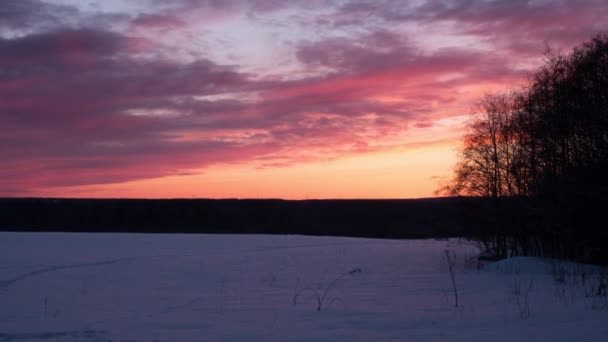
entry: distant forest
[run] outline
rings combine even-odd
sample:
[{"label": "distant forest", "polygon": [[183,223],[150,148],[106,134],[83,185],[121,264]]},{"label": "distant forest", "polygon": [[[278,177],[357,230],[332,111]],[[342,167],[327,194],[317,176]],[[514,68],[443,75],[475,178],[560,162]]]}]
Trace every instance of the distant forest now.
[{"label": "distant forest", "polygon": [[478,199],[443,198],[415,200],[316,200],[288,201],[284,200],[188,199],[147,200],[143,199],[48,199],[36,198],[10,199],[0,199],[0,229],[18,231],[128,232],[201,233],[257,233],[352,236],[386,238],[421,238],[459,236],[466,234],[464,222],[470,221],[465,216],[475,207],[485,205],[485,201]]}]

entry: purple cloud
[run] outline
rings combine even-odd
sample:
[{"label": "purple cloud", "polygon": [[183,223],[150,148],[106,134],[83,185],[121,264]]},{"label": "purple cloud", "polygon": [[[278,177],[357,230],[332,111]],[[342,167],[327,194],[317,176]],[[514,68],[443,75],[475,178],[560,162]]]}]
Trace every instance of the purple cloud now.
[{"label": "purple cloud", "polygon": [[[534,5],[521,1],[427,1],[417,6],[394,0],[364,1],[213,1],[174,0],[169,2],[149,1],[143,10],[125,13],[92,13],[77,8],[29,0],[10,0],[0,3],[0,155],[4,194],[18,194],[44,187],[111,183],[184,173],[216,163],[260,161],[267,165],[279,165],[377,150],[401,143],[398,139],[409,126],[423,130],[434,126],[434,120],[465,113],[472,97],[479,94],[487,84],[516,84],[527,70],[519,64],[548,38],[566,44],[581,40],[601,26],[608,14],[608,6],[599,1],[577,2],[572,1],[544,2]],[[264,23],[250,19],[250,14],[276,16],[279,23],[291,29],[303,27],[288,25],[292,17],[280,18],[281,13],[292,11],[318,26],[283,43],[291,52],[292,64],[289,69],[277,64],[274,75],[258,74],[253,57],[235,59],[229,64],[207,45],[188,56],[166,49],[171,44],[156,36],[159,30],[183,29],[193,36],[209,34],[192,23],[189,14],[204,12],[212,16],[227,12],[236,23],[232,30],[241,35]],[[440,46],[427,50],[411,32],[400,28],[401,23],[426,28],[435,23],[449,26],[454,37],[473,36],[480,45]],[[252,50],[263,42],[239,41]],[[69,16],[77,17],[69,26]]]}]

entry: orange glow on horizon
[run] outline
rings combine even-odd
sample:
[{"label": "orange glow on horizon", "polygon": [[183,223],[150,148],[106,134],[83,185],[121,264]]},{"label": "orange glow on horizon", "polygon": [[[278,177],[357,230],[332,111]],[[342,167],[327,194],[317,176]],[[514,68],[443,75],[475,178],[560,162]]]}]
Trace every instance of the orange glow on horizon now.
[{"label": "orange glow on horizon", "polygon": [[230,164],[219,164],[189,175],[171,176],[113,184],[56,188],[41,190],[42,195],[49,197],[76,197],[107,198],[273,198],[291,199],[408,198],[432,197],[442,178],[448,177],[452,166],[455,160],[457,141],[449,141],[409,149],[401,148],[383,152],[354,155],[324,162],[317,161],[281,167],[265,168],[256,163]]}]

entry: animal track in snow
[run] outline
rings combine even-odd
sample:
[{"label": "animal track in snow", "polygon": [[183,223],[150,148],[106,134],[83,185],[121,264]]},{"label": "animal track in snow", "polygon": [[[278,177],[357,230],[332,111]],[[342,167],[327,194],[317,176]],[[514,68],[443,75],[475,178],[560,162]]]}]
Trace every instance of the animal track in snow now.
[{"label": "animal track in snow", "polygon": [[0,281],[0,288],[5,288],[11,285],[16,282],[35,276],[46,273],[69,269],[91,267],[116,264],[123,262],[128,262],[133,260],[135,258],[121,258],[119,259],[115,259],[104,261],[85,263],[63,265],[59,265],[51,266],[43,268],[33,271],[25,273],[10,279]]}]

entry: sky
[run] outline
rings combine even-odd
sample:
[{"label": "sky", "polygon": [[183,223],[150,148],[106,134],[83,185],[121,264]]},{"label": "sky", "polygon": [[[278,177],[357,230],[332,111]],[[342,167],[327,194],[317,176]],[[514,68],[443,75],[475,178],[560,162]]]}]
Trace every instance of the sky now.
[{"label": "sky", "polygon": [[225,198],[428,198],[447,179],[455,162],[465,122],[483,94],[522,87],[528,74],[542,63],[546,49],[566,52],[608,27],[608,2],[604,0],[450,0],[53,0],[1,0],[0,11],[0,197]]}]

